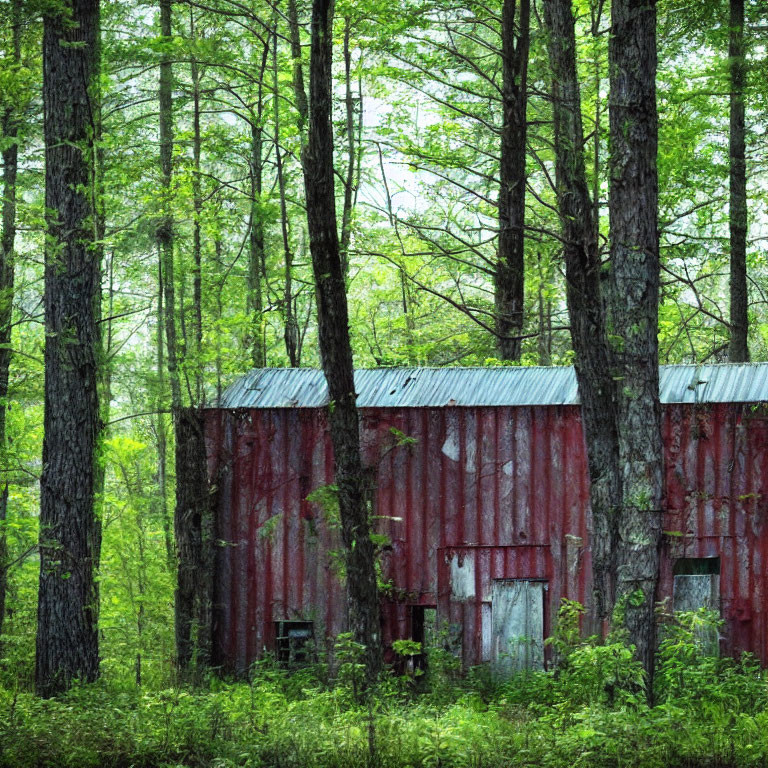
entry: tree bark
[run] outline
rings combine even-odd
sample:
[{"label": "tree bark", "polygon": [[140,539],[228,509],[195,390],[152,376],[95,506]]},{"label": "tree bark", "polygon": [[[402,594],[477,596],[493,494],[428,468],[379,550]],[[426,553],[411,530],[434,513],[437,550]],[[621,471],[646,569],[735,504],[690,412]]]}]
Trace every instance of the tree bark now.
[{"label": "tree bark", "polygon": [[264,83],[269,54],[269,36],[265,35],[259,72],[258,89],[255,116],[253,113],[250,125],[251,135],[251,161],[250,165],[251,189],[247,310],[251,319],[249,335],[250,339],[251,357],[254,367],[261,368],[266,365],[266,347],[264,339],[264,327],[262,281],[265,274],[265,241],[262,202],[263,181],[264,111]]},{"label": "tree bark", "polygon": [[[160,215],[156,231],[161,271],[161,282],[164,292],[164,323],[172,410],[177,411],[181,406],[182,400],[178,361],[178,347],[175,312],[174,225],[171,203],[173,176],[173,73],[170,55],[164,52],[161,58],[158,96],[159,102],[159,134],[162,199]],[[160,0],[161,35],[168,40],[172,37],[172,0]]]},{"label": "tree bark", "polygon": [[617,425],[619,464],[622,474],[622,505],[618,518],[616,550],[617,601],[623,598],[627,630],[651,682],[655,649],[655,604],[658,581],[663,483],[661,416],[659,400],[658,335],[659,271],[656,76],[656,0],[614,0],[612,7],[612,31],[609,47],[610,79],[610,220],[611,254],[610,287],[607,304],[607,332],[613,360],[613,372],[617,382]]},{"label": "tree bark", "polygon": [[348,254],[351,238],[352,213],[353,215],[357,154],[355,144],[355,134],[354,103],[351,85],[351,50],[350,46],[351,20],[348,15],[344,21],[344,36],[343,51],[345,79],[345,134],[347,149],[347,166],[344,184],[344,199],[343,204],[340,248],[342,263],[342,269],[346,278],[349,269]]},{"label": "tree bark", "polygon": [[[12,315],[13,310],[16,224],[16,192],[17,188],[19,115],[14,107],[8,107],[2,117],[2,134],[5,148],[2,153],[3,164],[2,229],[0,236],[0,456],[3,468],[7,467],[7,445],[6,424],[8,405],[9,375],[12,352],[11,347]],[[3,635],[9,565],[9,556],[6,524],[9,492],[7,475],[3,480],[0,495],[0,639]],[[11,9],[12,39],[12,65],[17,68],[21,62],[21,0],[12,0]],[[0,659],[3,653],[2,641],[0,640]]]},{"label": "tree bark", "polygon": [[356,401],[345,282],[340,256],[336,216],[331,113],[333,0],[313,0],[310,75],[310,120],[307,146],[303,158],[309,236],[316,290],[320,352],[330,398],[328,412],[345,557],[350,629],[358,642],[364,644],[367,676],[369,683],[378,673],[382,664],[378,595],[373,546],[370,536],[366,481],[359,444],[359,421]]},{"label": "tree bark", "polygon": [[35,682],[37,693],[48,697],[66,689],[74,678],[91,682],[99,675],[96,586],[93,575],[94,557],[100,547],[94,509],[95,460],[99,428],[98,376],[99,327],[97,323],[100,288],[98,256],[93,242],[95,206],[93,198],[94,138],[97,134],[95,98],[98,92],[99,0],[69,0],[44,17],[43,64],[44,131],[45,135],[47,234],[45,269],[45,409],[40,524],[40,572]]},{"label": "tree bark", "polygon": [[166,417],[163,411],[165,392],[165,372],[164,333],[163,328],[165,315],[163,301],[164,289],[162,271],[158,263],[157,327],[156,337],[157,351],[156,367],[157,373],[157,394],[155,402],[156,414],[155,428],[157,441],[157,480],[158,490],[157,509],[158,515],[162,523],[167,562],[170,571],[174,569],[175,559],[175,552],[167,499],[167,438]]},{"label": "tree bark", "polygon": [[280,104],[278,78],[278,62],[277,55],[278,33],[277,27],[278,19],[276,14],[274,19],[272,56],[273,60],[273,107],[275,158],[276,172],[280,199],[281,229],[285,267],[284,274],[283,307],[285,348],[291,367],[299,367],[299,329],[294,306],[293,279],[293,252],[291,247],[287,207],[287,195],[280,139],[281,122],[279,108]]},{"label": "tree bark", "polygon": [[501,138],[500,186],[498,201],[499,234],[498,257],[495,275],[495,296],[497,352],[501,360],[520,360],[524,305],[524,223],[525,219],[527,107],[527,77],[530,19],[530,0],[520,0],[518,26],[516,31],[516,0],[504,0],[502,15],[502,62],[503,74],[502,97],[503,119]]},{"label": "tree bark", "polygon": [[296,0],[288,0],[288,14],[292,61],[292,79],[297,116],[297,127],[302,148],[304,147],[306,136],[307,124],[309,117],[309,108],[304,81],[303,65],[300,30]]},{"label": "tree bark", "polygon": [[601,265],[598,249],[594,207],[590,198],[583,151],[584,141],[577,70],[574,19],[570,0],[545,0],[543,7],[548,36],[548,50],[553,79],[552,89],[558,210],[564,243],[563,250],[566,272],[566,292],[588,458],[592,523],[592,549],[595,620],[602,621],[609,617],[614,603],[614,572],[615,514],[620,505],[621,481],[619,467],[616,425],[615,386],[611,373],[610,355],[606,340],[601,289]]},{"label": "tree bark", "polygon": [[539,333],[537,341],[538,365],[543,366],[550,366],[552,362],[552,331],[552,301],[550,297],[545,297],[544,285],[552,282],[553,276],[551,266],[547,264],[546,273],[542,266],[541,252],[537,256],[538,278],[538,323]]},{"label": "tree bark", "polygon": [[250,318],[249,341],[252,363],[255,368],[263,368],[266,364],[266,352],[263,331],[263,301],[262,284],[263,266],[265,259],[265,243],[261,201],[263,186],[263,165],[262,154],[263,140],[260,115],[251,125],[251,199],[249,246],[248,281],[247,311]]},{"label": "tree bark", "polygon": [[729,215],[730,247],[730,339],[728,354],[729,362],[748,362],[750,358],[748,343],[748,300],[746,254],[747,228],[747,201],[745,147],[745,96],[746,66],[744,50],[744,0],[730,0],[729,70],[730,80],[730,122],[729,145],[730,166],[729,175],[730,198]]},{"label": "tree bark", "polygon": [[175,603],[175,616],[177,663],[180,670],[198,674],[210,665],[212,640],[213,569],[214,523],[208,486],[203,411],[195,408],[181,408],[173,414],[176,440],[175,462],[176,466],[176,501],[174,523],[178,565],[178,578]]},{"label": "tree bark", "polygon": [[[192,321],[193,339],[193,348],[195,353],[194,368],[194,399],[197,404],[201,404],[203,397],[202,351],[203,328],[202,321],[202,210],[201,167],[202,144],[200,114],[200,86],[201,76],[196,58],[192,56],[190,63],[190,68],[193,96],[192,102],[193,110],[193,170],[192,174],[193,218],[193,266],[192,271],[193,293],[193,317]],[[195,35],[194,14],[190,7],[190,34],[194,41]]]},{"label": "tree bark", "polygon": [[[183,406],[180,370],[186,344],[181,347],[177,333],[174,257],[174,225],[171,209],[173,173],[173,77],[171,57],[164,52],[160,65],[159,102],[160,154],[163,196],[163,206],[156,234],[160,252],[161,280],[164,291],[164,318],[175,444],[176,489],[174,513],[174,528],[177,562],[177,584],[175,594],[175,638],[177,667],[182,674],[197,674],[210,663],[212,601],[212,512],[208,503],[206,455],[202,422],[200,412]],[[172,0],[160,0],[161,35],[167,39],[172,37]],[[202,300],[201,289],[193,285],[194,299],[198,307]],[[194,333],[199,343],[198,319],[196,314]],[[200,160],[195,157],[195,168]]]}]

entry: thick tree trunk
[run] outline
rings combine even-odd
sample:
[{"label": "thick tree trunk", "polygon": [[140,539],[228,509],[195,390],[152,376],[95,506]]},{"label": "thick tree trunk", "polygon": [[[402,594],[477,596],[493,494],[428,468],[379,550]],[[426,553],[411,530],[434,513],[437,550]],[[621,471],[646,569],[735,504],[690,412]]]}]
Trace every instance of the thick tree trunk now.
[{"label": "thick tree trunk", "polygon": [[46,201],[48,235],[45,270],[45,409],[40,524],[40,572],[35,683],[38,694],[49,696],[66,689],[74,678],[90,682],[98,676],[97,592],[93,574],[93,561],[99,546],[94,509],[95,458],[99,427],[97,354],[99,349],[98,304],[100,298],[99,263],[93,244],[94,202],[92,198],[96,126],[93,101],[97,94],[99,13],[99,0],[70,0],[44,19],[43,61],[44,81],[43,85],[46,158]]},{"label": "thick tree trunk", "polygon": [[335,472],[346,566],[350,629],[366,649],[365,657],[368,680],[372,680],[381,668],[381,647],[378,593],[368,511],[366,480],[360,451],[359,424],[353,373],[353,361],[349,333],[346,289],[340,256],[336,217],[331,114],[331,81],[333,0],[313,0],[310,76],[310,120],[308,142],[303,159],[310,244],[316,287],[319,338],[322,363],[329,390],[330,404],[328,411],[331,438],[334,450]]},{"label": "thick tree trunk", "polygon": [[499,234],[498,255],[495,277],[495,297],[497,353],[502,360],[520,360],[524,305],[524,223],[525,219],[527,106],[527,73],[529,48],[530,0],[520,0],[518,27],[516,31],[516,0],[504,0],[502,15],[502,56],[503,78],[502,91],[503,121],[501,139],[500,185],[498,203]]},{"label": "thick tree trunk", "polygon": [[659,277],[657,144],[656,75],[656,0],[614,0],[612,7],[612,30],[609,49],[610,75],[610,213],[611,259],[610,288],[607,305],[607,330],[617,385],[617,429],[622,485],[622,505],[618,518],[616,559],[617,599],[625,598],[626,626],[648,675],[652,679],[655,648],[655,604],[658,581],[663,479],[658,357],[658,311]]},{"label": "thick tree trunk", "polygon": [[621,484],[616,426],[615,390],[605,332],[601,291],[601,269],[594,218],[595,210],[589,195],[583,148],[584,141],[576,63],[575,31],[571,0],[545,0],[543,8],[548,35],[549,58],[553,77],[552,95],[555,138],[556,176],[558,209],[564,243],[563,249],[566,271],[566,292],[588,458],[592,520],[592,550],[595,618],[602,621],[610,615],[614,602],[614,565],[615,515],[620,503]]},{"label": "thick tree trunk", "polygon": [[729,144],[730,170],[729,174],[730,192],[729,226],[730,232],[730,340],[728,352],[730,362],[748,362],[750,358],[748,344],[748,301],[746,255],[747,227],[747,207],[745,141],[745,95],[746,69],[744,50],[744,0],[730,0],[729,72],[730,76],[730,125]]},{"label": "thick tree trunk", "polygon": [[175,616],[177,663],[181,670],[203,671],[210,664],[212,635],[213,565],[214,525],[208,486],[203,411],[193,408],[181,408],[173,414],[176,439],[176,502],[174,522],[178,564],[178,580],[175,604]]},{"label": "thick tree trunk", "polygon": [[[12,321],[14,294],[15,243],[16,233],[16,201],[18,158],[18,116],[14,107],[8,107],[2,117],[2,136],[5,148],[2,153],[3,165],[2,230],[0,237],[0,456],[4,472],[7,465],[7,446],[6,423],[8,403]],[[0,637],[2,637],[4,625],[9,563],[7,532],[5,525],[8,508],[8,481],[7,476],[2,479],[0,494]],[[13,66],[18,67],[21,61],[21,0],[12,0],[11,9],[12,39],[11,51]],[[4,651],[0,640],[0,659]]]},{"label": "thick tree trunk", "polygon": [[[93,247],[99,272],[99,296],[96,306],[96,323],[103,329],[104,286],[106,219],[104,176],[105,160],[103,141],[102,98],[100,77],[94,83],[91,104],[95,146],[94,155],[93,188]],[[112,357],[114,286],[113,255],[111,255],[108,272],[109,276],[106,300],[107,312],[106,333],[101,329],[98,338],[99,346],[97,352],[98,394],[100,406],[100,420],[99,445],[108,439],[112,396]],[[94,567],[98,573],[101,560],[102,522],[104,515],[104,497],[106,478],[106,465],[103,453],[99,446],[94,480],[97,531],[94,539],[97,545],[94,555]],[[100,30],[97,40],[97,71],[101,72],[101,37]]]}]

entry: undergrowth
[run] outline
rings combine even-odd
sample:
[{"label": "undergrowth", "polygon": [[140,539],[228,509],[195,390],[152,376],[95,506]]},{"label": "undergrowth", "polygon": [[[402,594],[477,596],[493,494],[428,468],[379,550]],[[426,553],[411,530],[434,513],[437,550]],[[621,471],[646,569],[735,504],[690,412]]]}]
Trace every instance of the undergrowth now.
[{"label": "undergrowth", "polygon": [[[112,766],[122,768],[266,766],[279,768],[507,768],[511,766],[554,768],[744,768],[768,766],[768,694],[764,674],[752,658],[724,659],[705,655],[703,638],[719,625],[707,613],[683,614],[664,623],[652,705],[648,703],[643,675],[622,637],[581,640],[576,630],[580,608],[571,602],[563,607],[559,628],[550,642],[557,663],[555,671],[520,674],[501,683],[484,667],[461,677],[451,652],[431,649],[427,675],[385,676],[369,698],[361,694],[354,645],[345,638],[340,666],[332,677],[324,664],[288,673],[268,659],[254,665],[248,683],[211,679],[205,687],[146,690],[111,679],[76,688],[55,700],[40,700],[24,689],[0,688],[0,766],[18,768]],[[406,643],[401,652],[411,654],[415,650]]]}]

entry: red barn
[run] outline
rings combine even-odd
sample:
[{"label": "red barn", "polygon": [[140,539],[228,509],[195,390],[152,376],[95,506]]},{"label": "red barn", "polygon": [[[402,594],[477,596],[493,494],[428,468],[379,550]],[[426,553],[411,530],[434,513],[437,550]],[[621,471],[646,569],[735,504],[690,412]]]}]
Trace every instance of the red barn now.
[{"label": "red barn", "polygon": [[[587,462],[575,377],[572,368],[363,369],[356,374],[363,454],[371,475],[371,504],[381,542],[383,636],[388,643],[397,638],[427,639],[438,628],[468,666],[487,661],[513,667],[544,665],[543,639],[549,633],[562,597],[590,605],[591,555]],[[218,510],[215,647],[218,660],[228,670],[241,674],[267,649],[288,660],[327,646],[345,626],[345,589],[339,575],[339,538],[329,493],[321,490],[333,482],[333,462],[325,412],[327,393],[322,372],[308,369],[253,370],[226,391],[219,405],[207,412],[207,441]],[[751,651],[768,663],[766,588],[768,577],[768,413],[768,364],[661,367],[661,393],[666,464],[666,487],[661,592],[679,610],[704,605],[719,608],[726,624],[721,642],[723,652]]]}]

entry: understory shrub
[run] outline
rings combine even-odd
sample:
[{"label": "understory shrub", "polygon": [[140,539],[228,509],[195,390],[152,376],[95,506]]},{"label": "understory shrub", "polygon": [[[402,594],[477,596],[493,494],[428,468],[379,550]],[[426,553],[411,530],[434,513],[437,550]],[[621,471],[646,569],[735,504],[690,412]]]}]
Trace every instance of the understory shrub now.
[{"label": "understory shrub", "polygon": [[[498,681],[484,667],[460,678],[453,655],[441,649],[430,655],[429,673],[422,679],[388,676],[369,697],[361,693],[355,651],[351,645],[332,676],[324,664],[288,672],[269,658],[254,665],[248,683],[211,679],[205,689],[169,688],[149,690],[105,679],[52,700],[41,700],[22,689],[0,688],[0,768],[179,767],[210,768],[510,768],[764,768],[768,763],[768,717],[765,676],[750,656],[734,660],[707,656],[704,639],[718,621],[705,613],[680,615],[663,623],[653,706],[647,700],[641,673],[628,646],[617,636],[604,643],[578,637],[579,606],[566,603],[550,644],[558,660],[556,671],[522,673],[507,681]],[[411,655],[418,649],[403,645],[402,651]]]}]

